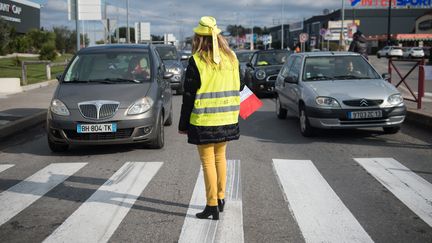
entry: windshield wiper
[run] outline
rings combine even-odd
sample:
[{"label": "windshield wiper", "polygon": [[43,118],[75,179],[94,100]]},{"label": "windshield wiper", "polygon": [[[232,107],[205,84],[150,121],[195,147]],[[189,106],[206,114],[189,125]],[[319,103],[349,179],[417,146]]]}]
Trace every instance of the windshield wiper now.
[{"label": "windshield wiper", "polygon": [[100,79],[90,80],[90,82],[97,82],[109,84],[116,83],[124,82],[135,83],[141,83],[141,81],[133,79],[116,78],[106,78],[104,79]]},{"label": "windshield wiper", "polygon": [[335,79],[369,79],[371,78],[363,76],[349,75],[340,75],[338,76],[334,76]]},{"label": "windshield wiper", "polygon": [[88,83],[91,81],[87,80],[83,80],[73,79],[74,80],[66,81],[62,81],[65,83]]},{"label": "windshield wiper", "polygon": [[310,77],[305,80],[309,80],[307,81],[311,80],[330,80],[334,79],[332,77],[324,76],[312,76],[314,77]]}]

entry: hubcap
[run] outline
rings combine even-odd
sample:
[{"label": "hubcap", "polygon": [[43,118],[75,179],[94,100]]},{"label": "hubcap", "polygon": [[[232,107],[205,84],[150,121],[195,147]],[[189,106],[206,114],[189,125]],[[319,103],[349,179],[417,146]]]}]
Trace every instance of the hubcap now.
[{"label": "hubcap", "polygon": [[306,128],[306,118],[304,110],[301,110],[300,119],[300,123],[301,131],[303,131],[304,132]]},{"label": "hubcap", "polygon": [[276,98],[276,110],[278,116],[280,113],[280,103],[279,98]]}]

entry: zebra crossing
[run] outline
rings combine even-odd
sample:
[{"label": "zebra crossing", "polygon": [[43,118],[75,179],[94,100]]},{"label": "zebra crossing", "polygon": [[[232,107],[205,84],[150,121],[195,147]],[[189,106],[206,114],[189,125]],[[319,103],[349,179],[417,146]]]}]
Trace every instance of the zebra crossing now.
[{"label": "zebra crossing", "polygon": [[[294,218],[306,242],[375,242],[372,238],[329,184],[311,160],[271,159],[275,177],[280,184],[280,191],[286,199],[286,209]],[[42,242],[108,242],[146,187],[163,167],[164,162],[127,162],[118,170],[52,232]],[[248,193],[242,191],[241,164],[240,160],[227,160],[227,173],[226,206],[219,221],[209,220],[200,220],[194,217],[196,213],[202,211],[205,205],[205,189],[202,169],[198,174],[178,240],[180,242],[245,242],[245,236],[243,208],[242,194]],[[393,158],[352,158],[370,175],[370,179],[378,181],[423,221],[432,227],[432,184],[425,180]],[[0,193],[0,226],[11,220],[18,214],[80,170],[85,170],[87,163],[52,163],[8,189]],[[0,164],[0,175],[7,173],[15,164]]]}]

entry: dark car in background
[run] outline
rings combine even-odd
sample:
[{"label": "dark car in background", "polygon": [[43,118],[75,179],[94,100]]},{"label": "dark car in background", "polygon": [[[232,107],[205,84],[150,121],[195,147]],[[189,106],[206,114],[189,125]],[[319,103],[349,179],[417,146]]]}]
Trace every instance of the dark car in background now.
[{"label": "dark car in background", "polygon": [[275,82],[277,78],[279,72],[283,65],[286,61],[291,52],[287,50],[263,50],[254,52],[250,60],[246,65],[247,66],[245,72],[244,82],[255,94],[260,95],[275,95],[274,86]]},{"label": "dark car in background", "polygon": [[67,150],[70,145],[89,145],[135,143],[145,143],[154,148],[162,148],[164,144],[164,125],[172,125],[172,93],[169,82],[172,74],[167,72],[153,45],[106,45],[86,48],[79,51],[74,57],[62,75],[58,77],[59,83],[54,94],[48,111],[47,120],[48,145],[52,151],[59,152]]},{"label": "dark car in background", "polygon": [[172,78],[170,79],[171,87],[177,94],[183,94],[183,85],[185,76],[185,72],[184,67],[181,61],[181,57],[174,45],[164,44],[156,44],[156,49],[159,55],[166,67],[167,71],[173,74]]},{"label": "dark car in background", "polygon": [[240,68],[240,76],[241,80],[243,80],[245,75],[246,68],[246,64],[249,63],[252,56],[255,51],[249,50],[237,50],[239,51],[235,51],[237,58],[239,62]]},{"label": "dark car in background", "polygon": [[181,60],[182,66],[183,64],[184,71],[186,71],[189,61],[189,59],[192,55],[192,51],[189,49],[184,49],[180,51]]}]

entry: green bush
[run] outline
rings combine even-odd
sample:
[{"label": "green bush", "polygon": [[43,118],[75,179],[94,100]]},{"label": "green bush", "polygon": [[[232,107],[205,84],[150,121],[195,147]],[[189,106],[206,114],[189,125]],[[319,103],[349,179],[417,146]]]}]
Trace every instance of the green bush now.
[{"label": "green bush", "polygon": [[47,60],[54,61],[57,56],[55,45],[56,44],[51,43],[47,43],[47,44],[42,45],[41,49],[39,55],[40,53],[39,59],[42,60]]}]

